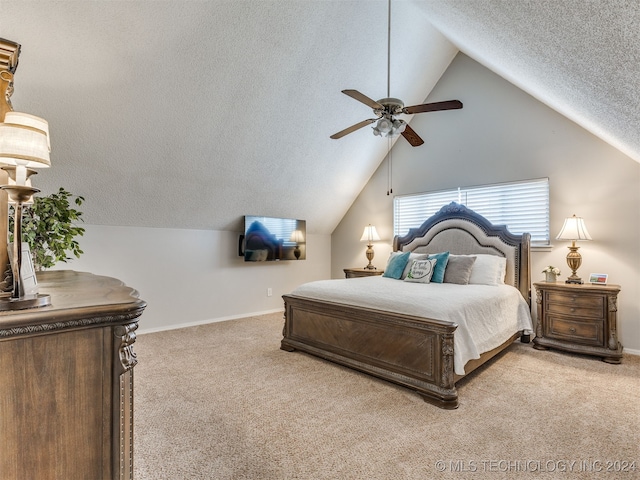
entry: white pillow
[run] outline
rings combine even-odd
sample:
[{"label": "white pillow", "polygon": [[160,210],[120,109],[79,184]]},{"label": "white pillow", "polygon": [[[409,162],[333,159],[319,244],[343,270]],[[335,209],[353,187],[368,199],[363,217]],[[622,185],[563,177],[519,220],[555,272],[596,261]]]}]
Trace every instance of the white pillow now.
[{"label": "white pillow", "polygon": [[473,266],[468,284],[499,285],[503,285],[506,273],[506,258],[494,255],[484,254],[475,255],[476,260]]},{"label": "white pillow", "polygon": [[433,274],[437,260],[435,259],[418,259],[413,262],[409,271],[404,281],[410,282],[421,283],[430,283],[431,278]]}]

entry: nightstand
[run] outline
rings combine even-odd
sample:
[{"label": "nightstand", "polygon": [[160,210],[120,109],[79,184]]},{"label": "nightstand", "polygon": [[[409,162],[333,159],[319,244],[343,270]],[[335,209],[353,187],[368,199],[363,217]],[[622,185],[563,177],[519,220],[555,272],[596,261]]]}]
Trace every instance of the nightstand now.
[{"label": "nightstand", "polygon": [[352,278],[372,276],[381,275],[384,273],[384,270],[375,270],[363,268],[344,268],[345,278]]},{"label": "nightstand", "polygon": [[620,290],[620,285],[600,285],[553,283],[540,282],[535,284],[538,319],[536,329],[536,336],[533,341],[534,348],[542,350],[549,348],[553,348],[571,352],[599,356],[607,363],[621,363],[623,346],[617,340],[617,296]]}]

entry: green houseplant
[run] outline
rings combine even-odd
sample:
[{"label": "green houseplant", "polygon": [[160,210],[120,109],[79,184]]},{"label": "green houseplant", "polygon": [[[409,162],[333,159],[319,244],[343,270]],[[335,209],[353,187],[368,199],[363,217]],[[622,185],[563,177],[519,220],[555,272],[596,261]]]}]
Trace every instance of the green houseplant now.
[{"label": "green houseplant", "polygon": [[[52,267],[58,262],[65,262],[71,259],[69,255],[73,254],[77,259],[83,253],[76,238],[84,234],[85,229],[75,224],[82,221],[82,212],[75,209],[71,202],[77,206],[82,205],[84,198],[80,196],[75,196],[61,187],[58,192],[46,196],[38,197],[34,196],[34,204],[23,209],[22,236],[22,241],[27,243],[31,251],[34,266],[37,271]],[[13,242],[13,215],[10,215],[10,238]]]}]

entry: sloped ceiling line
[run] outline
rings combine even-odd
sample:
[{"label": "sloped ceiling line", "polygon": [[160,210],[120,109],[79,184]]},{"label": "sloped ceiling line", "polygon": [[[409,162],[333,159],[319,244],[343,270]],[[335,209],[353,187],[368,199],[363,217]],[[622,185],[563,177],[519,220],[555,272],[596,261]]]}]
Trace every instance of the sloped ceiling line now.
[{"label": "sloped ceiling line", "polygon": [[[386,44],[387,0],[301,0],[185,2],[181,0],[121,2],[98,1],[0,0],[0,35],[23,45],[12,101],[15,108],[49,120],[52,142],[52,168],[38,175],[37,185],[45,194],[62,187],[87,199],[83,205],[86,221],[91,224],[225,230],[240,230],[243,214],[306,218],[309,233],[330,234],[386,155],[387,143],[364,128],[336,142],[328,136],[363,119],[367,107],[360,110],[340,90],[352,87],[376,99],[386,96]],[[640,162],[640,80],[638,65],[640,10],[634,0],[575,0],[530,2],[505,0],[406,0],[393,2],[391,94],[409,105],[423,103],[459,49],[631,156]]]}]

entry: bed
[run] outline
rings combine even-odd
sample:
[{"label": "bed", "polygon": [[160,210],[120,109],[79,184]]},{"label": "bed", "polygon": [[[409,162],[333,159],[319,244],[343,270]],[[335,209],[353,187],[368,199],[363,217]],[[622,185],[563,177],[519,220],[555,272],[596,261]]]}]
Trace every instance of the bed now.
[{"label": "bed", "polygon": [[[394,238],[393,256],[412,258],[398,279],[379,276],[314,282],[302,285],[283,297],[285,306],[282,349],[288,351],[299,350],[378,377],[414,390],[426,401],[446,409],[458,408],[459,403],[456,382],[494,357],[518,339],[528,343],[531,333],[530,234],[513,235],[503,226],[491,224],[488,220],[462,205],[452,202],[407,235]],[[425,258],[439,258],[444,252],[448,252],[450,271],[466,257],[473,258],[469,282],[476,273],[482,278],[486,273],[484,265],[502,264],[499,281],[486,284],[435,283],[423,284],[406,281],[407,271],[420,270],[409,267],[417,260],[428,266],[436,265],[435,261],[425,262]],[[497,305],[499,314],[491,307]]]}]

